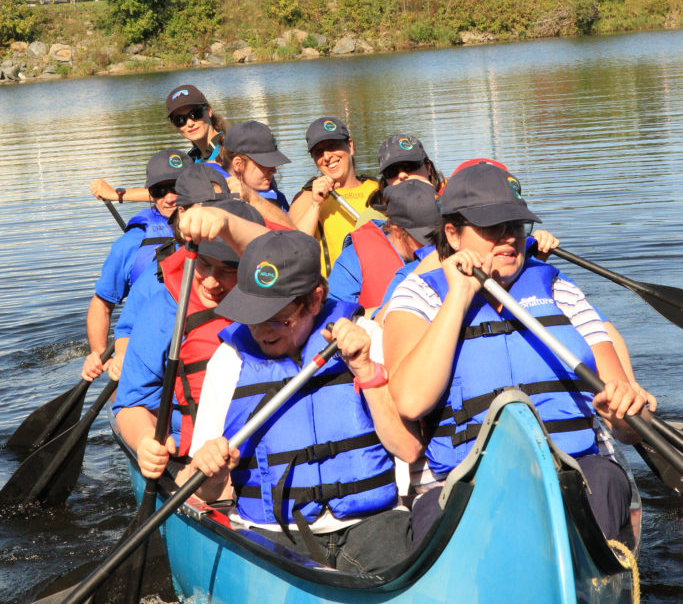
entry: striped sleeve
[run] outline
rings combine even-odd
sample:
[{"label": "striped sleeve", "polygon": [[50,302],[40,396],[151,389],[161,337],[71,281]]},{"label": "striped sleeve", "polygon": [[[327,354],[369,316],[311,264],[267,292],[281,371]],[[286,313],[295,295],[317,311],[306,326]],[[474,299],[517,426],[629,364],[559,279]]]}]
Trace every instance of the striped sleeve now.
[{"label": "striped sleeve", "polygon": [[602,342],[611,342],[603,323],[599,315],[586,299],[582,291],[574,284],[564,279],[558,277],[553,284],[553,297],[557,305],[583,337],[590,347]]},{"label": "striped sleeve", "polygon": [[394,311],[402,311],[409,312],[416,315],[431,324],[442,304],[441,300],[436,292],[422,279],[414,273],[411,273],[396,287],[390,301],[385,318],[390,313]]}]

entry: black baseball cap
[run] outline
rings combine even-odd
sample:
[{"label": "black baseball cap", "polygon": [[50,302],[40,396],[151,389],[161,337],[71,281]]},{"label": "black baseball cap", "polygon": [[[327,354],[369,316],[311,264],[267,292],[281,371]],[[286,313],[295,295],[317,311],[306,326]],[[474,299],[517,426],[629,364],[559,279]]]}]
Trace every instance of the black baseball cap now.
[{"label": "black baseball cap", "polygon": [[[230,192],[225,177],[209,165],[193,163],[188,157],[189,164],[181,173],[176,181],[175,187],[177,195],[176,206],[189,207],[196,203],[216,202],[228,200],[233,198],[239,199]],[[220,188],[220,192],[215,191],[213,183],[217,184]]]},{"label": "black baseball cap", "polygon": [[279,230],[266,233],[252,240],[245,249],[239,264],[237,284],[215,309],[217,313],[233,321],[249,325],[255,325],[268,320],[284,308],[297,297],[313,291],[321,282],[320,247],[316,239],[300,231],[292,230]]},{"label": "black baseball cap", "polygon": [[208,105],[208,102],[202,92],[192,85],[185,84],[174,88],[168,95],[166,101],[166,106],[169,117],[176,109],[181,107],[199,105]]},{"label": "black baseball cap", "polygon": [[252,120],[236,124],[227,130],[222,144],[224,148],[230,152],[244,154],[258,164],[265,167],[274,167],[291,162],[284,154],[277,150],[276,140],[268,126],[260,122]]},{"label": "black baseball cap", "polygon": [[485,163],[477,163],[455,173],[448,182],[443,192],[441,202],[441,215],[459,213],[468,221],[477,226],[485,227],[513,220],[524,220],[536,222],[543,222],[535,214],[528,209],[526,202],[521,195],[521,185],[515,176],[493,164]]},{"label": "black baseball cap", "polygon": [[193,164],[191,158],[184,152],[174,149],[165,149],[154,154],[147,163],[145,188],[149,188],[156,184],[167,181],[172,181],[176,180],[184,169]]},{"label": "black baseball cap", "polygon": [[378,153],[379,172],[382,173],[391,165],[402,162],[410,162],[423,163],[428,157],[420,140],[412,135],[401,134],[397,134],[386,139],[380,146]]},{"label": "black baseball cap", "polygon": [[437,200],[436,192],[430,183],[416,179],[408,179],[398,184],[386,187],[382,193],[387,204],[387,215],[391,223],[404,229],[420,243],[425,246],[429,241],[429,236],[441,223],[441,216]]},{"label": "black baseball cap", "polygon": [[337,118],[333,117],[322,117],[317,119],[307,128],[306,136],[307,143],[309,154],[319,142],[326,140],[350,140],[349,130],[343,122]]}]

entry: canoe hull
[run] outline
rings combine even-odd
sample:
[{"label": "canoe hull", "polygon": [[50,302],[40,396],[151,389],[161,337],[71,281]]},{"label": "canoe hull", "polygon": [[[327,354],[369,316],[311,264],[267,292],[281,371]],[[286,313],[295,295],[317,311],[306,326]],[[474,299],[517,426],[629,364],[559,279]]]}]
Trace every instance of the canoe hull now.
[{"label": "canoe hull", "polygon": [[[428,543],[399,570],[379,576],[360,578],[323,568],[247,531],[233,530],[223,513],[206,506],[187,504],[166,522],[164,533],[178,597],[197,603],[227,604],[233,602],[290,602],[299,604],[326,602],[379,603],[430,603],[467,602],[504,603],[537,601],[546,603],[593,602],[630,602],[630,576],[627,572],[611,574],[604,572],[605,562],[593,558],[566,508],[556,468],[556,460],[546,441],[546,436],[532,410],[524,402],[503,405],[479,454],[470,480],[458,482],[448,502],[442,519],[425,538]],[[130,469],[137,498],[144,484],[133,461]]]}]

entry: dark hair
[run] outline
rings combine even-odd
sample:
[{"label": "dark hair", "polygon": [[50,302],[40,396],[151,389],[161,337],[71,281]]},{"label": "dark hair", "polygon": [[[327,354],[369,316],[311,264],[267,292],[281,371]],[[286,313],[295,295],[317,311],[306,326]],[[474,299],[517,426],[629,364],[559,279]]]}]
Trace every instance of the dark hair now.
[{"label": "dark hair", "polygon": [[228,150],[222,145],[217,157],[217,161],[225,170],[230,171],[232,168],[232,162],[234,158],[239,157],[243,158],[245,162],[249,160],[248,156],[242,153]]},{"label": "dark hair", "polygon": [[[423,163],[428,169],[429,175],[428,179],[429,181],[437,192],[441,189],[445,181],[443,174],[437,170],[433,162],[427,157]],[[380,191],[389,186],[386,178],[382,172],[379,181],[379,187]]]},{"label": "dark hair", "polygon": [[309,292],[296,297],[293,302],[299,304],[303,304],[307,314],[311,314],[314,303],[314,292],[317,287],[321,287],[323,291],[323,295],[321,305],[324,305],[327,300],[329,292],[329,285],[327,279],[321,275],[319,284]]},{"label": "dark hair", "polygon": [[446,236],[445,229],[446,224],[451,224],[457,228],[463,227],[466,221],[464,217],[458,212],[442,216],[442,220],[441,225],[432,232],[429,237],[430,241],[435,247],[440,260],[443,260],[455,253]]},{"label": "dark hair", "polygon": [[229,128],[229,123],[225,119],[220,116],[212,109],[211,123],[213,128],[218,132],[221,133],[220,142],[222,144],[224,136],[225,131]]}]

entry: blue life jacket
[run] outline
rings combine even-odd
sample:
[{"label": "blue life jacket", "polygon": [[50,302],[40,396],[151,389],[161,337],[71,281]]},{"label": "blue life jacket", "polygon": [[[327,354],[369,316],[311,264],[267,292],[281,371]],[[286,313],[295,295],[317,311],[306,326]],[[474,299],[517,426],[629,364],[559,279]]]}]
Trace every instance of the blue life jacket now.
[{"label": "blue life jacket", "polygon": [[[284,211],[289,211],[289,205],[284,194],[273,186],[273,181],[271,181],[271,188],[265,191],[258,191],[259,196],[272,202]],[[231,176],[231,174],[215,161],[209,160],[206,163],[220,173],[227,179]]]},{"label": "blue life jacket", "polygon": [[133,228],[140,228],[144,230],[145,235],[136,253],[131,269],[129,277],[129,284],[131,285],[135,282],[147,265],[151,263],[154,258],[155,252],[158,247],[172,240],[174,236],[173,229],[167,222],[167,218],[163,217],[155,207],[151,207],[143,210],[131,218],[128,223],[125,230],[128,231]]},{"label": "blue life jacket", "polygon": [[[565,452],[576,457],[598,452],[592,427],[593,412],[592,395],[584,383],[555,356],[548,348],[505,309],[499,315],[481,294],[477,292],[466,314],[455,354],[451,380],[442,399],[433,412],[426,418],[433,435],[426,451],[430,467],[437,474],[446,474],[462,461],[471,448],[491,402],[505,387],[518,387],[529,395],[554,442]],[[522,271],[508,293],[584,363],[595,372],[595,361],[590,347],[553,301],[552,284],[559,271],[554,267],[528,257]],[[423,280],[444,300],[449,288],[442,268],[422,275]]]},{"label": "blue life jacket", "polygon": [[[282,527],[295,521],[302,532],[328,507],[337,518],[361,516],[392,508],[398,502],[393,460],[378,440],[366,401],[354,391],[351,374],[342,359],[335,355],[315,376],[240,447],[241,461],[230,474],[238,496],[237,509],[241,517],[257,523],[279,523]],[[219,337],[238,350],[243,363],[239,379],[226,419],[224,434],[228,439],[292,377],[302,368],[289,357],[272,358],[263,354],[246,326],[233,324],[219,333]],[[329,322],[353,315],[358,308],[356,304],[328,301],[317,317],[312,331],[302,351],[302,367],[327,345],[319,331]]]}]

